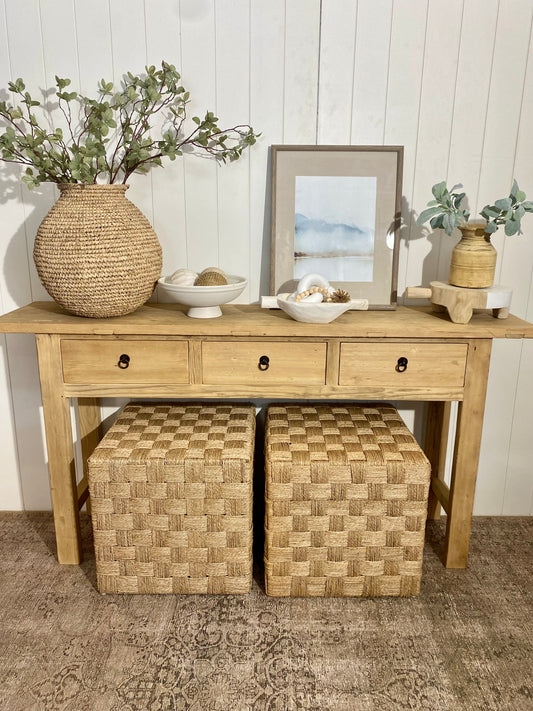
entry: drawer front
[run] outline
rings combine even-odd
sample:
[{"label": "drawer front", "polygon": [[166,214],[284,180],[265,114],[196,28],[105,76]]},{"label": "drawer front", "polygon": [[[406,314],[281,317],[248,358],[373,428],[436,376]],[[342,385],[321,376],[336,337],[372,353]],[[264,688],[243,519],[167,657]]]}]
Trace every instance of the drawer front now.
[{"label": "drawer front", "polygon": [[432,387],[463,387],[468,344],[358,343],[342,343],[341,347],[339,385],[395,386]]},{"label": "drawer front", "polygon": [[61,344],[64,382],[74,384],[121,384],[125,383],[156,384],[189,383],[188,353],[188,345],[186,341],[151,340],[103,340],[62,339]]},{"label": "drawer front", "polygon": [[202,380],[204,384],[325,384],[326,354],[326,343],[250,342],[219,342],[203,342],[202,347]]}]

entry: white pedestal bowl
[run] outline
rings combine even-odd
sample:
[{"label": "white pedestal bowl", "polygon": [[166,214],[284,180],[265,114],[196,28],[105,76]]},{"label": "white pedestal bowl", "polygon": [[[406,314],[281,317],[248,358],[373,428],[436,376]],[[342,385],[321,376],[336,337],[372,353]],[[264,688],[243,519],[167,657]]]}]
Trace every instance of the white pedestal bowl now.
[{"label": "white pedestal bowl", "polygon": [[227,303],[238,297],[246,287],[248,282],[245,278],[234,275],[226,275],[229,284],[212,286],[181,286],[168,282],[169,276],[158,279],[158,288],[164,300],[183,304],[189,307],[187,316],[197,318],[215,318],[223,315],[219,305]]}]

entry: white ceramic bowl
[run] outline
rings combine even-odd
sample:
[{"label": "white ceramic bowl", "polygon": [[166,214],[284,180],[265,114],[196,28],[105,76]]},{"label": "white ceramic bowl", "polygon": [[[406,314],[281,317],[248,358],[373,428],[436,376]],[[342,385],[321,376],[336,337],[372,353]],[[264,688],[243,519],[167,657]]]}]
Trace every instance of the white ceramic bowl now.
[{"label": "white ceramic bowl", "polygon": [[181,286],[168,282],[169,276],[158,279],[158,287],[165,300],[180,303],[190,307],[187,313],[188,316],[198,318],[213,318],[223,315],[219,305],[227,303],[238,297],[245,288],[248,282],[245,278],[234,275],[226,275],[229,284],[212,286]]},{"label": "white ceramic bowl", "polygon": [[341,303],[318,303],[289,301],[282,297],[278,297],[277,302],[279,307],[292,318],[297,321],[309,323],[330,323],[345,312],[351,307],[351,302]]}]

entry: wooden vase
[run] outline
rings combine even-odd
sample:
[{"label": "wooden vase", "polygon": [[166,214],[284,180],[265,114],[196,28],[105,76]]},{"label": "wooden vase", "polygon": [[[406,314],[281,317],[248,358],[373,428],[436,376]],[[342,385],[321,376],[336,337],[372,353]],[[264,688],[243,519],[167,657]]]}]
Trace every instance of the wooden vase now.
[{"label": "wooden vase", "polygon": [[452,252],[450,267],[449,284],[460,287],[479,288],[489,287],[493,285],[496,265],[497,253],[490,241],[490,235],[485,232],[486,223],[468,223],[459,228],[462,234],[462,238]]},{"label": "wooden vase", "polygon": [[128,185],[101,185],[65,184],[59,186],[60,196],[39,227],[34,246],[34,259],[40,279],[50,296],[66,310],[75,315],[98,318],[118,316],[132,312],[148,300],[161,273],[162,251],[158,240],[148,220],[136,206],[125,197]]}]

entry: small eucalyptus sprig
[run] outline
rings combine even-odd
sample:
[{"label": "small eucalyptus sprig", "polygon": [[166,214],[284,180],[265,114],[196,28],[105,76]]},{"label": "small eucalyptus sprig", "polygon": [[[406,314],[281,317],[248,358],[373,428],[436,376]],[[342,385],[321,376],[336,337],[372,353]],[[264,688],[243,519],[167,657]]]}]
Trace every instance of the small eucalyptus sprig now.
[{"label": "small eucalyptus sprig", "polygon": [[[428,203],[428,207],[421,212],[417,220],[417,224],[421,225],[428,221],[433,229],[442,228],[447,235],[451,235],[456,227],[460,227],[469,222],[470,212],[460,206],[467,195],[463,192],[453,192],[463,188],[461,184],[454,185],[449,191],[444,181],[433,186],[432,191],[434,199]],[[506,235],[521,234],[521,219],[528,212],[533,212],[533,202],[527,201],[525,193],[519,189],[517,182],[514,179],[509,197],[501,199],[495,201],[494,205],[487,205],[480,211],[480,215],[487,221],[485,232],[489,234],[496,232],[499,226],[503,224]]]},{"label": "small eucalyptus sprig", "polygon": [[244,149],[254,144],[258,136],[250,126],[244,124],[221,130],[214,112],[207,111],[203,119],[195,115],[187,126],[187,107],[191,96],[181,84],[181,77],[174,66],[163,61],[159,70],[154,66],[145,67],[145,75],[126,74],[119,89],[102,78],[98,86],[99,99],[94,99],[68,90],[70,79],[56,76],[55,95],[58,101],[57,107],[63,114],[66,130],[44,128],[35,113],[36,107],[45,115],[50,110],[33,98],[20,78],[8,84],[9,91],[15,95],[18,105],[0,101],[0,124],[4,122],[5,130],[0,135],[0,160],[27,166],[22,179],[31,190],[43,182],[68,183],[126,182],[133,173],[146,173],[154,166],[160,166],[164,157],[173,160],[187,149],[203,152],[224,163],[239,159]]},{"label": "small eucalyptus sprig", "polygon": [[428,221],[433,229],[441,228],[445,230],[446,234],[451,235],[454,229],[467,222],[470,216],[470,212],[460,208],[461,204],[466,195],[464,192],[458,193],[453,191],[463,188],[462,184],[456,184],[449,191],[444,180],[431,188],[435,199],[427,203],[428,207],[419,216],[416,223],[420,225]]},{"label": "small eucalyptus sprig", "polygon": [[514,180],[509,197],[495,201],[494,205],[486,205],[481,211],[480,215],[488,221],[484,231],[490,234],[496,232],[500,224],[504,226],[505,234],[509,236],[516,234],[522,234],[521,229],[521,218],[528,212],[533,212],[533,202],[527,201],[525,192],[520,190],[516,180]]}]

